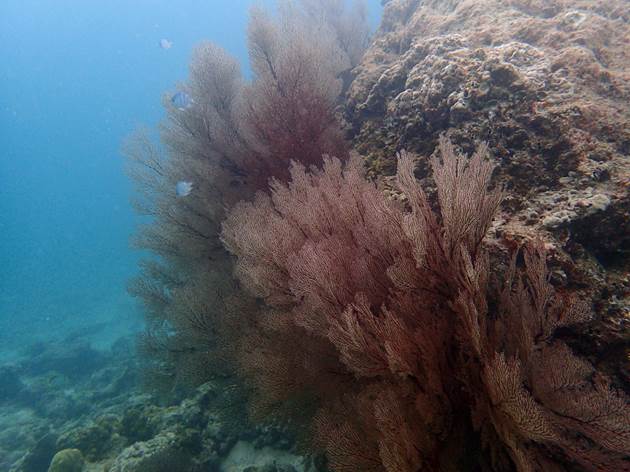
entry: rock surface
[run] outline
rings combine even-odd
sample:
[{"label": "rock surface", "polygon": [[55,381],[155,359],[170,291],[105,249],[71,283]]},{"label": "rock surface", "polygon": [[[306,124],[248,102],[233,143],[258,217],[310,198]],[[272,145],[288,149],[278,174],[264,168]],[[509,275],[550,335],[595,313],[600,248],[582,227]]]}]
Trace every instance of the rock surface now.
[{"label": "rock surface", "polygon": [[[303,458],[292,454],[294,445],[282,428],[275,426],[253,426],[248,423],[241,399],[234,392],[232,383],[228,379],[206,383],[192,392],[166,399],[149,394],[140,381],[140,371],[131,338],[123,338],[108,351],[96,352],[80,343],[80,350],[70,342],[65,347],[55,343],[34,345],[26,349],[24,358],[19,358],[10,365],[0,366],[0,373],[6,381],[0,403],[0,470],[15,472],[76,472],[188,472],[222,470],[222,463],[229,464],[232,471],[293,471],[286,463],[289,458],[302,464]],[[89,358],[100,360],[76,370],[72,365],[81,361],[71,355],[79,350],[90,353]],[[35,349],[38,360],[50,367],[46,372],[34,367],[31,359]]]},{"label": "rock surface", "polygon": [[175,433],[171,432],[159,435],[146,442],[138,442],[127,448],[119,454],[109,468],[109,472],[166,472],[185,471],[189,470],[191,462],[191,455],[186,451],[181,449],[179,445],[179,440]]},{"label": "rock surface", "polygon": [[75,449],[65,449],[60,451],[54,456],[50,466],[47,472],[82,472],[84,464],[83,456],[79,450]]},{"label": "rock surface", "polygon": [[434,152],[440,134],[445,133],[463,152],[473,152],[476,142],[487,141],[497,162],[496,181],[508,191],[494,237],[505,246],[536,235],[542,236],[552,248],[551,260],[555,283],[577,289],[594,300],[598,319],[577,344],[595,362],[613,371],[630,387],[629,367],[630,309],[630,77],[630,5],[625,0],[392,0],[385,2],[383,23],[376,39],[355,71],[356,78],[348,93],[345,118],[356,149],[366,156],[371,173],[376,176],[394,174],[396,152],[404,149],[419,154],[418,177],[427,177],[427,157]]}]

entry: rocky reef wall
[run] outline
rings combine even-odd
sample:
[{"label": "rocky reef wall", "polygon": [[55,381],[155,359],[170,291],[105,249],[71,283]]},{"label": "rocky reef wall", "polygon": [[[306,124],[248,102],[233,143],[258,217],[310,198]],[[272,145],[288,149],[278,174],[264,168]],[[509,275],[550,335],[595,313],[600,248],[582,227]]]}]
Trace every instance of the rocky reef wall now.
[{"label": "rocky reef wall", "polygon": [[479,141],[487,141],[497,162],[496,182],[509,191],[493,238],[506,246],[534,236],[543,237],[552,249],[553,283],[579,289],[595,299],[599,319],[587,333],[577,334],[575,344],[595,361],[618,373],[625,383],[629,382],[628,351],[630,313],[630,2],[621,0],[391,0],[386,3],[380,33],[355,71],[356,77],[348,93],[345,117],[355,148],[367,157],[368,166],[375,177],[394,173],[396,152],[404,149],[420,155],[418,178],[426,177],[426,158],[434,152],[439,135],[444,133],[465,152],[471,153]]}]

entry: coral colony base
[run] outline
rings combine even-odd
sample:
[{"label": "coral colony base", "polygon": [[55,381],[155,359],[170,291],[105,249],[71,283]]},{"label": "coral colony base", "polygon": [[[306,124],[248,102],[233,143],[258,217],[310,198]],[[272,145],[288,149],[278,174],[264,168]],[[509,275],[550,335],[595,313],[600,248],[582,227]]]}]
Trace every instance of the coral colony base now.
[{"label": "coral colony base", "polygon": [[[128,141],[129,172],[138,189],[137,209],[152,220],[137,234],[136,245],[152,254],[128,289],[144,303],[147,329],[139,341],[140,357],[123,340],[107,355],[73,344],[42,349],[37,355],[56,373],[72,355],[90,360],[85,369],[50,379],[25,359],[0,371],[2,404],[29,406],[15,412],[21,432],[6,430],[1,465],[16,471],[361,471],[618,471],[630,469],[629,228],[630,127],[630,5],[624,0],[481,0],[392,0],[385,2],[382,26],[370,39],[363,9],[334,0],[281,2],[276,15],[253,9],[248,32],[252,81],[242,79],[236,61],[214,44],[202,44],[195,52],[188,81],[172,95],[186,94],[186,107],[164,100],[167,118],[161,129],[162,148],[140,131]],[[66,390],[44,398],[45,382],[59,382]]]}]

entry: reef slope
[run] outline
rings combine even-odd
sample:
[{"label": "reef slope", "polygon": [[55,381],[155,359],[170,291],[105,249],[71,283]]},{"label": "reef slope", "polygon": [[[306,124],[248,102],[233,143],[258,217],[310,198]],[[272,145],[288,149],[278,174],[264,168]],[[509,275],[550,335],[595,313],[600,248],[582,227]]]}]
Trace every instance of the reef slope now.
[{"label": "reef slope", "polygon": [[594,300],[598,317],[586,333],[574,333],[576,347],[608,371],[613,371],[628,387],[628,349],[630,312],[630,195],[630,3],[622,0],[393,0],[385,2],[384,18],[378,36],[355,71],[356,77],[348,92],[345,119],[356,149],[366,156],[372,175],[385,176],[394,173],[396,152],[405,149],[420,155],[418,177],[426,177],[426,158],[434,152],[439,135],[445,132],[464,152],[474,151],[476,141],[488,142],[498,164],[496,182],[509,191],[493,239],[503,247],[533,236],[543,237],[552,248],[553,281],[557,285],[577,289]]}]

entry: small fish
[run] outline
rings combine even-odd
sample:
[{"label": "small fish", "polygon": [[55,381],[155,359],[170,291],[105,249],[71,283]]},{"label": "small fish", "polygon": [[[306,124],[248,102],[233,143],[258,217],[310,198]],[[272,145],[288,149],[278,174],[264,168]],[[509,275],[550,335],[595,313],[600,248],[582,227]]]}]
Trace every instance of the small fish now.
[{"label": "small fish", "polygon": [[179,111],[184,111],[192,106],[194,102],[192,98],[185,92],[179,92],[175,93],[171,98],[171,102]]},{"label": "small fish", "polygon": [[171,48],[173,44],[172,42],[164,38],[159,41],[159,46],[163,49],[167,50]]},{"label": "small fish", "polygon": [[176,185],[176,193],[178,197],[183,197],[187,196],[192,192],[193,188],[193,184],[192,182],[184,181],[179,181]]}]

